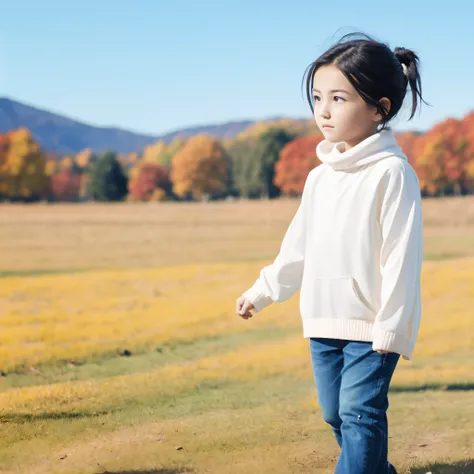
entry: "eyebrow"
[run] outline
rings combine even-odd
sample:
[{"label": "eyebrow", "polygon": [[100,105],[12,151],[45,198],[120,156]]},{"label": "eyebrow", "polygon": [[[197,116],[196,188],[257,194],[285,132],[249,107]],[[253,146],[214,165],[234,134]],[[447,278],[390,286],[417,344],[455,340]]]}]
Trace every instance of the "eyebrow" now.
[{"label": "eyebrow", "polygon": [[[350,94],[350,92],[342,89],[338,89],[334,90],[330,90],[329,93],[342,92],[348,94]],[[313,88],[313,92],[321,92],[317,89]]]}]

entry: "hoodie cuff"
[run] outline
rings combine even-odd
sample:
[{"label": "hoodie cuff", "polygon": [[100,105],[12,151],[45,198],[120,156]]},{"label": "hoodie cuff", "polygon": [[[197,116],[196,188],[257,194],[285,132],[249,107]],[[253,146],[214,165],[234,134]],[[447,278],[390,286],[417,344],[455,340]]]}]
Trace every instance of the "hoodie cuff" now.
[{"label": "hoodie cuff", "polygon": [[261,292],[252,288],[251,288],[242,294],[242,296],[247,299],[253,304],[255,312],[259,312],[264,308],[272,303],[273,301],[271,297],[267,296]]}]

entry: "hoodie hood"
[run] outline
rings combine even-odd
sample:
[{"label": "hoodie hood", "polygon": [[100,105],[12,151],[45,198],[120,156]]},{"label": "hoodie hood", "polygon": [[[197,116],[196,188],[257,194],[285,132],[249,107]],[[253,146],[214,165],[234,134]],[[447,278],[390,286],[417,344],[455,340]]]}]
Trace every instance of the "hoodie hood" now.
[{"label": "hoodie hood", "polygon": [[345,152],[345,142],[339,142],[335,143],[324,140],[319,143],[316,148],[316,154],[320,161],[327,164],[336,170],[342,170],[346,171],[353,170],[365,165],[374,163],[391,156],[395,155],[403,159],[408,160],[397,143],[391,129],[385,129],[370,136]]}]

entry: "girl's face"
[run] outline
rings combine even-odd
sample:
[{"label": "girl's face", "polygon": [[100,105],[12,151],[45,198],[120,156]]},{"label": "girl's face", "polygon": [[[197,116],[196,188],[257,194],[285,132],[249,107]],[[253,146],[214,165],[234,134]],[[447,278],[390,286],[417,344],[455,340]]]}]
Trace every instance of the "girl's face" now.
[{"label": "girl's face", "polygon": [[365,102],[341,71],[334,65],[324,65],[317,70],[313,77],[314,118],[319,128],[326,139],[331,142],[346,142],[346,151],[377,131],[377,126],[381,119],[381,116],[376,109]]}]

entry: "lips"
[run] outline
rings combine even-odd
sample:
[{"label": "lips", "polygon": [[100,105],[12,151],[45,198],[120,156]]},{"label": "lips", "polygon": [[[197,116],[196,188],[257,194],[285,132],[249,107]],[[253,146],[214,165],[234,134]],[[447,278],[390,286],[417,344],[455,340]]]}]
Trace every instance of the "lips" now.
[{"label": "lips", "polygon": [[335,128],[332,126],[327,124],[325,124],[321,126],[323,127],[321,128]]}]

